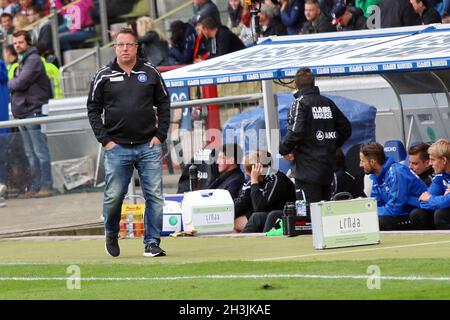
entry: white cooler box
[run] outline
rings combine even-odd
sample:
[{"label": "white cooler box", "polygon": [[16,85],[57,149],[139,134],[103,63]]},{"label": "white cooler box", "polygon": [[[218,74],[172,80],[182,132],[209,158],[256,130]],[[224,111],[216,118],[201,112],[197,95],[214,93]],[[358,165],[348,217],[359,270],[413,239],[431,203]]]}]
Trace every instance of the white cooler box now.
[{"label": "white cooler box", "polygon": [[195,230],[199,233],[231,233],[234,225],[234,202],[228,190],[218,189],[213,190],[200,190],[186,193],[182,203],[182,218],[184,231],[190,231]]},{"label": "white cooler box", "polygon": [[335,248],[375,244],[380,243],[379,225],[377,211],[377,203],[375,199],[371,198],[358,198],[358,199],[339,201],[333,201],[314,203],[311,204],[311,213],[313,237],[313,241],[315,249]]},{"label": "white cooler box", "polygon": [[163,210],[163,225],[161,235],[163,236],[167,236],[175,232],[183,231],[182,220],[181,206],[179,202],[173,201],[165,200]]}]

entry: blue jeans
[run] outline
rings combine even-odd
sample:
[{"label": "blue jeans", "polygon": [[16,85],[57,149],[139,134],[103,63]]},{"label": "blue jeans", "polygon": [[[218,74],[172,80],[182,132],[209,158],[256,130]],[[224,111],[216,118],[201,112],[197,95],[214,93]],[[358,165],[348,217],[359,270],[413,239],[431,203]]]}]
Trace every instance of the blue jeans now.
[{"label": "blue jeans", "polygon": [[134,169],[138,170],[141,186],[146,203],[144,218],[144,244],[155,243],[159,245],[162,228],[163,210],[164,201],[162,187],[162,153],[161,144],[150,147],[148,143],[130,146],[126,145],[118,145],[110,150],[105,150],[105,183],[103,211],[105,230],[106,237],[117,237],[119,232],[119,227],[121,215],[121,207],[129,185]]},{"label": "blue jeans", "polygon": [[61,47],[61,51],[66,51],[71,49],[76,45],[84,41],[93,37],[96,35],[95,30],[87,28],[87,29],[80,30],[76,32],[68,32],[70,31],[59,33],[59,38]]},{"label": "blue jeans", "polygon": [[[51,162],[47,139],[46,135],[42,133],[40,125],[30,125],[19,127],[23,142],[25,154],[28,160],[32,177],[31,190],[32,191],[36,192],[42,189],[46,189],[51,190],[53,184],[51,170]],[[27,118],[32,118],[42,116],[38,114],[27,116]]]},{"label": "blue jeans", "polygon": [[8,134],[10,134],[6,132],[2,132],[0,129],[0,145],[2,146],[2,150],[0,153],[0,184],[7,184],[8,177],[7,168],[7,161],[5,151],[8,147]]}]

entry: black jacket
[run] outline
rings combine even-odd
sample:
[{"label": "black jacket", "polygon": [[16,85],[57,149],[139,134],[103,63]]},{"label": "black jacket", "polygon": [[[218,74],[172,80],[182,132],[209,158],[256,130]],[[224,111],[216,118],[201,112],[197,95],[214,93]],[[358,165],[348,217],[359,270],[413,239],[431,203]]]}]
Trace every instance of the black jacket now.
[{"label": "black jacket", "polygon": [[[261,35],[264,37],[272,36],[276,36],[287,35],[287,30],[285,26],[282,22],[279,17],[275,17],[270,20],[269,24],[265,30],[263,30]],[[263,29],[262,26],[261,29]]]},{"label": "black jacket", "polygon": [[380,23],[382,28],[398,27],[407,26],[420,25],[421,21],[420,16],[415,12],[413,7],[408,0],[383,0],[379,5],[380,11],[381,19]]},{"label": "black jacket", "polygon": [[224,26],[220,26],[216,34],[215,38],[210,39],[209,43],[210,47],[209,50],[210,54],[209,57],[211,58],[219,56],[240,50],[245,48],[245,46],[238,36],[231,32],[228,28]]},{"label": "black jacket", "polygon": [[438,23],[442,23],[442,19],[438,11],[433,7],[426,7],[421,17],[422,24],[426,25],[431,24]]},{"label": "black jacket", "polygon": [[347,9],[352,15],[352,17],[350,21],[347,26],[343,26],[340,28],[338,28],[338,31],[345,31],[362,30],[367,29],[367,26],[366,19],[362,10],[361,9],[354,6],[349,5],[348,7],[347,5]]},{"label": "black jacket", "polygon": [[313,34],[318,33],[331,32],[336,31],[336,29],[332,24],[330,18],[328,17],[323,13],[321,13],[318,19],[314,22],[306,21],[303,26],[302,31],[303,34]]},{"label": "black jacket", "polygon": [[208,187],[208,189],[225,189],[229,191],[232,198],[235,199],[239,196],[239,192],[241,189],[245,181],[244,175],[239,167],[234,169],[234,170],[220,174]]},{"label": "black jacket", "polygon": [[299,90],[295,95],[295,100],[289,111],[288,118],[288,131],[284,139],[279,148],[279,152],[282,156],[293,152],[296,164],[295,173],[295,178],[300,181],[316,184],[325,185],[330,185],[333,177],[333,168],[336,149],[342,146],[347,139],[351,136],[352,129],[349,121],[334,103],[333,101],[321,95],[318,87],[310,87]]},{"label": "black jacket", "polygon": [[427,185],[428,188],[431,184],[434,176],[435,176],[434,171],[432,167],[429,168],[429,169],[417,176]]},{"label": "black jacket", "polygon": [[[119,66],[115,60],[108,65],[98,70],[91,83],[87,104],[88,115],[91,126],[98,141],[104,145],[111,140],[119,144],[140,144],[148,142],[155,136],[163,143],[166,139],[170,121],[170,101],[166,86],[160,74],[154,66],[148,62],[139,58],[129,77]],[[103,111],[105,113],[103,122],[102,117]],[[158,123],[156,123],[156,115],[158,115]],[[156,106],[157,112],[153,111]]]},{"label": "black jacket", "polygon": [[168,61],[169,51],[169,45],[167,41],[161,38],[157,32],[153,31],[149,31],[148,33],[143,36],[138,38],[138,42],[142,51],[143,57],[149,61],[155,66],[166,65]]},{"label": "black jacket", "polygon": [[245,215],[248,217],[255,212],[269,212],[275,210],[282,210],[286,202],[293,202],[296,200],[295,187],[291,180],[281,171],[277,171],[277,172],[266,175],[260,184],[251,184],[250,180],[244,183],[240,191],[238,198],[234,199],[235,213],[235,218]]}]

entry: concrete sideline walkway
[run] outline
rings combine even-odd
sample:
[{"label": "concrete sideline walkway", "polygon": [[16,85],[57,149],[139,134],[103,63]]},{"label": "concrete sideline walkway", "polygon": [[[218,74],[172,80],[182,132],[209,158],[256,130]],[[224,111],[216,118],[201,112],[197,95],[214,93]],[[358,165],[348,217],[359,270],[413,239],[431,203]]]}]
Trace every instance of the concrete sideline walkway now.
[{"label": "concrete sideline walkway", "polygon": [[[101,219],[103,199],[103,189],[100,187],[98,192],[73,193],[37,199],[16,199],[18,198],[7,199],[7,206],[0,209],[0,238],[36,235],[55,235],[56,232],[66,232],[67,235],[77,235],[102,234],[103,223]],[[179,176],[178,172],[171,176],[166,171],[163,178],[164,188],[164,193],[172,194],[176,192]],[[136,192],[140,193],[140,187],[136,187]]]}]

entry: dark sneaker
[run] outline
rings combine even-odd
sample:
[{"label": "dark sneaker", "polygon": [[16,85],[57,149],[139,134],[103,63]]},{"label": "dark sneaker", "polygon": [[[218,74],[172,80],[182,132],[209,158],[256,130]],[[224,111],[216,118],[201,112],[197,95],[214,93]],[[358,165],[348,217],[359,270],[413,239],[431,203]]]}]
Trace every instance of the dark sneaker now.
[{"label": "dark sneaker", "polygon": [[146,257],[147,257],[166,256],[166,252],[162,249],[156,244],[154,243],[150,243],[152,244],[148,244],[145,246],[145,250],[143,255]]},{"label": "dark sneaker", "polygon": [[120,248],[118,242],[118,238],[116,237],[112,238],[106,237],[105,248],[106,252],[112,257],[118,257],[120,254]]}]

